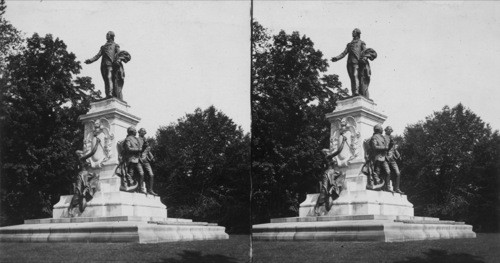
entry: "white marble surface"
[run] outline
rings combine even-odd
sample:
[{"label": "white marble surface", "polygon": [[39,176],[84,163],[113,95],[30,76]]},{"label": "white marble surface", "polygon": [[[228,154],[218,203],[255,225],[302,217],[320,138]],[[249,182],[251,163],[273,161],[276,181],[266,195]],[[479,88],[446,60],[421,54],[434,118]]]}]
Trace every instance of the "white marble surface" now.
[{"label": "white marble surface", "polygon": [[34,224],[28,224],[4,227],[0,228],[0,242],[107,242],[153,243],[166,242],[189,241],[200,240],[215,240],[228,239],[229,237],[225,232],[225,228],[223,227],[211,224],[157,224],[140,221],[107,221],[105,222],[60,223]]},{"label": "white marble surface", "polygon": [[472,230],[472,226],[461,223],[432,221],[434,222],[407,223],[386,219],[375,219],[371,220],[318,221],[284,222],[253,225],[252,235],[254,240],[267,241],[311,241],[315,240],[330,241],[369,241],[392,242],[401,242],[421,240],[443,239],[456,238],[475,238],[476,234]]},{"label": "white marble surface", "polygon": [[[337,200],[333,201],[331,208],[327,215],[334,216],[365,215],[371,214],[378,215],[388,215],[413,216],[414,212],[413,205],[407,200],[407,196],[396,193],[392,193],[383,191],[361,190],[359,191],[344,191]],[[308,194],[305,201],[300,204],[299,213],[299,217],[314,216],[313,210],[319,194]]]},{"label": "white marble surface", "polygon": [[[117,192],[97,192],[92,200],[86,204],[88,205],[83,212],[77,217],[98,217],[121,216],[135,216],[156,218],[158,220],[163,220],[167,218],[167,210],[165,205],[161,201],[159,196],[149,195],[138,193],[131,193],[119,191]],[[72,195],[61,196],[60,201],[54,206],[53,213],[53,218],[70,218],[68,210]]]}]

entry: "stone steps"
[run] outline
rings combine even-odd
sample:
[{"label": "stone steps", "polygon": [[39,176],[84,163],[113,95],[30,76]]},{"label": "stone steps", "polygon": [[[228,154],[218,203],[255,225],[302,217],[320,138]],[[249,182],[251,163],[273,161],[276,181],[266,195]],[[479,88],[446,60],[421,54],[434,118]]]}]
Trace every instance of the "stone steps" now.
[{"label": "stone steps", "polygon": [[110,221],[88,222],[56,223],[38,223],[9,226],[0,228],[0,242],[118,242],[151,243],[202,240],[212,240],[229,239],[224,227],[206,223],[189,222],[177,221],[173,220],[170,222],[164,220],[161,224],[142,221]]},{"label": "stone steps", "polygon": [[353,216],[340,216],[296,217],[272,219],[271,223],[255,225],[253,226],[252,235],[254,240],[271,241],[310,241],[314,240],[331,241],[366,241],[399,242],[421,240],[459,238],[475,238],[476,234],[472,230],[472,226],[467,225],[463,222],[441,221],[437,218],[426,217],[400,216],[372,215],[357,215]]},{"label": "stone steps", "polygon": [[171,218],[157,220],[156,217],[149,217],[127,216],[110,216],[108,217],[85,217],[63,218],[56,218],[34,219],[24,220],[24,224],[38,224],[61,223],[75,223],[96,222],[100,222],[121,221],[145,221],[145,222],[149,221],[173,223],[188,223],[193,221],[191,219]]},{"label": "stone steps", "polygon": [[326,221],[335,221],[356,220],[388,220],[411,221],[417,221],[434,222],[439,221],[439,218],[428,217],[408,216],[383,215],[346,215],[344,216],[315,216],[299,217],[295,217],[279,218],[271,219],[271,223],[294,222],[303,222]]}]

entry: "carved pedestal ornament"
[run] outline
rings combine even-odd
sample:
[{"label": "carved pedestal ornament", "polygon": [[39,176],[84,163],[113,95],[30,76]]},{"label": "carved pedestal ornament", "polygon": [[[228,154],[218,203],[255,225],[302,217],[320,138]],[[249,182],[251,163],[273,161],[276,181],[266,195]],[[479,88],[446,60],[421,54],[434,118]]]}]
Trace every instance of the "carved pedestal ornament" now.
[{"label": "carved pedestal ornament", "polygon": [[347,147],[343,147],[342,151],[335,157],[333,157],[337,159],[338,166],[342,168],[342,167],[347,168],[350,162],[356,158],[359,154],[360,144],[360,133],[357,128],[357,124],[354,118],[350,116],[341,119],[337,119],[331,123],[331,130],[332,134],[330,138],[330,150],[333,151],[337,150],[340,147],[339,142],[342,134],[345,139],[345,143]]},{"label": "carved pedestal ornament", "polygon": [[114,139],[114,135],[110,131],[110,126],[109,121],[103,118],[102,118],[88,122],[85,127],[87,136],[84,141],[84,151],[88,151],[92,148],[97,147],[95,154],[92,155],[89,160],[90,162],[90,167],[95,168],[101,168],[104,163],[109,160],[112,156],[112,147]]}]

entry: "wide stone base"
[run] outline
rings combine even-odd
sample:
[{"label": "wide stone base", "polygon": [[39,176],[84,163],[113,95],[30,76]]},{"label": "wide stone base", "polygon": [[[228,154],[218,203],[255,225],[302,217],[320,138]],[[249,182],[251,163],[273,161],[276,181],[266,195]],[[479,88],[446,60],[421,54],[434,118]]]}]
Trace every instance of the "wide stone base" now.
[{"label": "wide stone base", "polygon": [[[116,192],[102,192],[100,191],[96,193],[91,201],[87,203],[86,209],[75,217],[111,217],[122,216],[149,217],[154,219],[152,220],[163,220],[167,218],[167,211],[166,207],[161,201],[159,196],[149,195],[140,193]],[[60,197],[60,201],[54,206],[53,213],[53,218],[70,218],[68,209],[73,195],[65,195]]]},{"label": "wide stone base", "polygon": [[[331,203],[331,208],[327,215],[331,216],[342,215],[383,215],[406,216],[414,216],[414,212],[413,205],[408,201],[407,196],[403,194],[393,193],[382,191],[360,190],[358,191],[343,191],[338,199],[332,202]],[[308,194],[305,201],[300,204],[299,217],[314,216],[314,207],[316,204],[319,194]]]},{"label": "wide stone base", "polygon": [[193,222],[187,219],[169,219],[161,221],[151,221],[151,218],[143,217],[138,217],[118,216],[120,217],[71,218],[26,220],[25,224],[5,227],[0,228],[0,242],[118,242],[141,243],[151,243],[185,241],[202,240],[215,240],[228,239],[228,236],[225,232],[225,228],[214,224],[202,222]]},{"label": "wide stone base", "polygon": [[399,242],[419,240],[445,239],[456,238],[475,238],[476,234],[472,230],[472,225],[466,225],[462,222],[446,221],[441,221],[437,218],[424,217],[404,216],[372,215],[355,215],[351,216],[331,216],[309,217],[299,217],[272,219],[271,223],[255,225],[253,227],[253,239],[267,241],[304,241],[311,240],[334,241],[366,241]]}]

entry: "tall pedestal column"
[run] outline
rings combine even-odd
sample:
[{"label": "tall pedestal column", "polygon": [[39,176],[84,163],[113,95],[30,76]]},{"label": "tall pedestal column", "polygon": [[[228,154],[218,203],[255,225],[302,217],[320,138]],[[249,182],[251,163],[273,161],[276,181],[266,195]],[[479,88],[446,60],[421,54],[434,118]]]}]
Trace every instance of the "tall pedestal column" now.
[{"label": "tall pedestal column", "polygon": [[[328,215],[398,215],[413,216],[413,206],[407,199],[406,195],[381,191],[366,190],[367,178],[360,170],[365,162],[364,155],[363,141],[369,139],[373,134],[373,127],[377,124],[382,124],[386,120],[387,116],[379,112],[374,102],[361,96],[357,96],[344,100],[338,102],[338,105],[334,112],[325,115],[331,124],[331,141],[334,145],[340,126],[340,122],[345,120],[351,131],[347,138],[355,153],[355,158],[350,161],[346,171],[346,189],[342,191],[338,199],[334,201]],[[319,194],[310,194],[307,198],[300,206],[299,215],[304,216],[313,215],[312,211]]]},{"label": "tall pedestal column", "polygon": [[[131,126],[135,126],[139,123],[140,118],[131,113],[130,106],[126,103],[115,98],[114,98],[91,103],[91,108],[88,113],[79,117],[85,128],[84,137],[84,147],[87,150],[96,144],[98,144],[97,152],[89,159],[92,167],[88,170],[99,175],[99,187],[92,200],[88,202],[85,210],[77,217],[97,217],[120,216],[137,216],[157,220],[165,220],[167,216],[166,206],[161,203],[160,198],[161,197],[139,193],[131,193],[120,191],[121,179],[115,174],[115,170],[119,162],[118,158],[119,154],[117,145],[123,141],[127,135],[127,129]],[[61,196],[60,202],[54,206],[53,214],[53,218],[66,218],[70,217],[68,209],[71,201],[72,195]],[[99,142],[95,139],[99,137]]]}]

